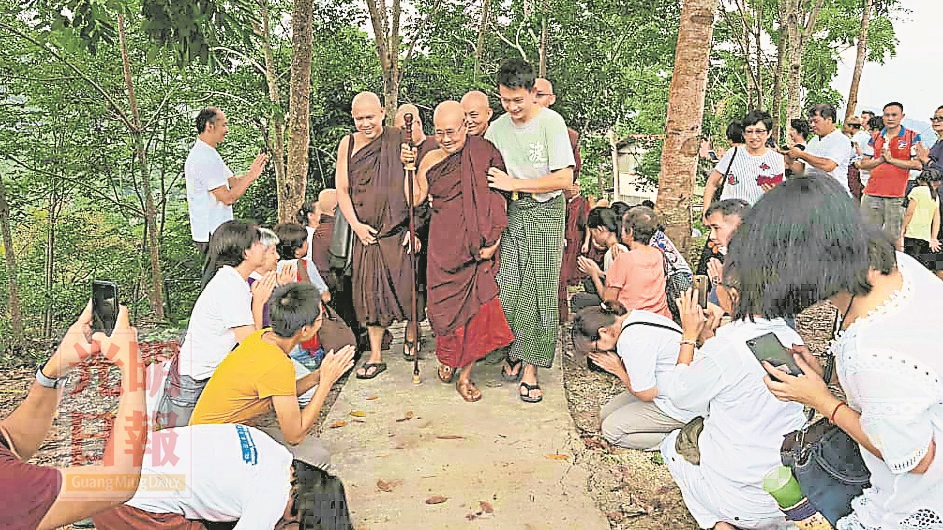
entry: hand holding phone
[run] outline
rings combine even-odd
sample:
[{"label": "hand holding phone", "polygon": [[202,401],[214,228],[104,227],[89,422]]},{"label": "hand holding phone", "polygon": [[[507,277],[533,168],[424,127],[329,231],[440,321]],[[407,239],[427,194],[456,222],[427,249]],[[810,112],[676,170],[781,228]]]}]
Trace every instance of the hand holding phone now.
[{"label": "hand holding phone", "polygon": [[705,310],[707,307],[709,286],[708,277],[705,275],[694,275],[693,278],[692,285],[697,294],[698,305]]}]

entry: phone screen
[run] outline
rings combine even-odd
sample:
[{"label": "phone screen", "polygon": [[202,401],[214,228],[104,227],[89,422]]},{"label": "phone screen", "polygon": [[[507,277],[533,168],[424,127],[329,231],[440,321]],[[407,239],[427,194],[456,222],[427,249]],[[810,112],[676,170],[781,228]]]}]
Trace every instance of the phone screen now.
[{"label": "phone screen", "polygon": [[95,280],[92,285],[93,314],[92,325],[93,332],[99,331],[109,334],[113,331],[116,323],[118,308],[118,299],[117,284],[109,281],[101,281]]},{"label": "phone screen", "polygon": [[770,332],[761,336],[745,341],[748,347],[759,361],[766,361],[775,367],[786,367],[787,371],[790,375],[797,376],[803,373],[796,363],[791,351],[782,344],[774,333]]}]

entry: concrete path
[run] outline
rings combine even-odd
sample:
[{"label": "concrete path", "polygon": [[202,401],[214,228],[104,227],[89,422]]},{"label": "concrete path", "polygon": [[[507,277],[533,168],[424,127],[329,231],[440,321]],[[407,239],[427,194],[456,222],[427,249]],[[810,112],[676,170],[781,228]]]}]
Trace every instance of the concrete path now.
[{"label": "concrete path", "polygon": [[[481,402],[465,403],[452,385],[441,384],[435,376],[434,339],[428,336],[421,356],[422,384],[412,384],[412,364],[402,358],[402,326],[397,328],[392,349],[383,356],[389,369],[373,380],[358,380],[351,375],[328,415],[321,438],[332,453],[335,470],[345,483],[355,528],[359,530],[477,528],[500,529],[569,529],[608,530],[609,525],[587,493],[587,474],[573,463],[572,444],[581,444],[568,411],[559,366],[541,372],[540,382],[545,394],[541,404],[525,404],[517,398],[517,384],[504,382],[499,375],[500,365],[478,364],[473,378],[483,394]],[[448,499],[435,505],[426,503],[434,495]],[[339,421],[344,426],[330,428]]]}]

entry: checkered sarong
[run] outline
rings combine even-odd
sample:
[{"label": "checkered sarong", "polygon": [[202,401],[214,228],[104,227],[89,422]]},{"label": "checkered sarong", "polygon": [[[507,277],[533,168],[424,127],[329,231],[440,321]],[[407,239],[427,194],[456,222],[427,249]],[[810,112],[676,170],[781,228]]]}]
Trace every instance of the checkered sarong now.
[{"label": "checkered sarong", "polygon": [[502,238],[498,280],[501,304],[515,339],[510,351],[510,357],[543,368],[551,368],[555,351],[558,321],[558,305],[557,294],[563,249],[562,244],[565,226],[565,200],[561,195],[543,203],[527,198],[510,203],[508,209],[509,225]]}]

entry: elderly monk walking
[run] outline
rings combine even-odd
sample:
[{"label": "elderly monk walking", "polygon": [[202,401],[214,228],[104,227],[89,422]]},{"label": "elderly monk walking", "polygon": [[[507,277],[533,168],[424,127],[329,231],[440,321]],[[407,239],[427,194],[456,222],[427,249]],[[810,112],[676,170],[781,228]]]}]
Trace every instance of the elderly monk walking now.
[{"label": "elderly monk walking", "polygon": [[488,97],[485,93],[475,90],[467,93],[462,97],[461,102],[465,116],[465,121],[467,125],[467,135],[484,136],[487,131],[489,124],[493,114]]},{"label": "elderly monk walking", "polygon": [[[371,379],[386,369],[381,354],[383,334],[392,322],[406,320],[412,304],[411,293],[412,271],[407,245],[410,238],[408,231],[408,207],[401,186],[404,170],[399,156],[403,139],[400,129],[383,127],[384,110],[377,95],[366,91],[355,96],[352,105],[352,115],[358,132],[343,137],[338,147],[336,179],[338,205],[357,237],[353,247],[352,280],[353,302],[358,321],[367,328],[371,355],[355,374],[360,379]],[[412,326],[407,326],[407,341],[415,341],[415,336],[411,336]]]},{"label": "elderly monk walking", "polygon": [[513,58],[502,65],[497,76],[501,101],[506,113],[493,122],[485,135],[501,152],[508,171],[493,167],[488,170],[490,186],[510,193],[512,202],[508,206],[508,227],[502,239],[499,281],[501,302],[515,337],[502,375],[509,380],[521,379],[519,390],[521,400],[530,403],[540,402],[543,395],[537,380],[537,367],[550,368],[554,357],[558,327],[558,289],[564,232],[565,200],[560,191],[573,184],[573,167],[575,163],[564,121],[556,112],[536,104],[535,78],[531,64]]},{"label": "elderly monk walking", "polygon": [[[472,402],[481,399],[481,392],[470,379],[475,362],[495,350],[509,345],[514,339],[498,298],[497,269],[494,257],[507,224],[504,196],[488,187],[487,172],[490,167],[505,168],[499,151],[487,140],[467,134],[462,106],[456,101],[445,101],[437,107],[434,114],[435,138],[439,148],[428,153],[419,165],[413,194],[416,204],[431,198],[432,217],[430,222],[428,280],[429,285],[427,314],[436,336],[436,351],[439,362],[438,377],[443,383],[450,383],[456,371],[461,370],[455,386],[463,399]],[[407,181],[404,185],[406,195],[410,193]]]}]

